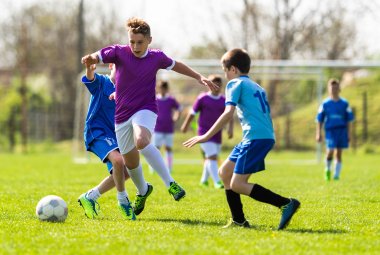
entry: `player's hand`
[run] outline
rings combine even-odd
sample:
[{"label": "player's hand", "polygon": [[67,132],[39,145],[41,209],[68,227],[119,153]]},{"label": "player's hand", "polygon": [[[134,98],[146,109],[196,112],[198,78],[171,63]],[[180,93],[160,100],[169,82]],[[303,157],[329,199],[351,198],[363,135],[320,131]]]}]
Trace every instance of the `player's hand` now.
[{"label": "player's hand", "polygon": [[228,130],[227,133],[227,135],[228,139],[232,139],[233,137],[233,131],[232,130]]},{"label": "player's hand", "polygon": [[318,143],[322,142],[322,136],[319,134],[316,135],[316,140]]},{"label": "player's hand", "polygon": [[189,139],[183,143],[184,146],[189,148],[194,146],[195,144],[200,143],[206,142],[208,140],[203,136],[197,136],[193,137]]},{"label": "player's hand", "polygon": [[111,95],[110,93],[109,100],[115,100],[115,96],[116,94],[114,91]]},{"label": "player's hand", "polygon": [[86,54],[83,58],[82,56],[81,63],[89,67],[94,64],[97,64],[98,63],[98,59],[90,54],[87,55]]},{"label": "player's hand", "polygon": [[202,84],[206,86],[213,92],[217,92],[219,90],[219,86],[218,85],[214,83],[210,80],[202,76],[200,82]]}]

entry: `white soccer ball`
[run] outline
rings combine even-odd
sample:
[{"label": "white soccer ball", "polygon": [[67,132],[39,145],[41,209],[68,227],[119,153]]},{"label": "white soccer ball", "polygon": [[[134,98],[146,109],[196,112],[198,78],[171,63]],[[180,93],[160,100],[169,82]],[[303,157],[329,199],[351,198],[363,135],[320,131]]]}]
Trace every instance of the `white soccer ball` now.
[{"label": "white soccer ball", "polygon": [[63,222],[67,218],[68,212],[68,208],[66,203],[63,199],[58,196],[53,195],[50,195],[43,197],[38,203],[36,207],[36,214],[38,218],[42,221],[57,222]]}]

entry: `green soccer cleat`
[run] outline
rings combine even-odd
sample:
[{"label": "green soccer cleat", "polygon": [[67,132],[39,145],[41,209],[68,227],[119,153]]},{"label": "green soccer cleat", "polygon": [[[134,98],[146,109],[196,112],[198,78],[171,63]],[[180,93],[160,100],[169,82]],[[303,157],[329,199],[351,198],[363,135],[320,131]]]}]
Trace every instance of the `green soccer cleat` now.
[{"label": "green soccer cleat", "polygon": [[223,182],[222,181],[218,181],[218,182],[214,184],[214,188],[217,189],[223,189],[224,187]]},{"label": "green soccer cleat", "polygon": [[184,189],[175,182],[171,182],[168,190],[169,192],[173,197],[176,201],[178,201],[186,195],[186,193]]},{"label": "green soccer cleat", "polygon": [[202,187],[203,187],[207,188],[209,184],[208,181],[204,181],[206,182],[201,182],[198,184]]},{"label": "green soccer cleat", "polygon": [[85,215],[89,218],[93,219],[98,217],[99,215],[100,208],[99,204],[95,201],[86,197],[87,193],[83,193],[78,199],[79,205],[82,206],[85,212]]},{"label": "green soccer cleat", "polygon": [[135,202],[134,200],[134,205],[133,209],[135,214],[138,215],[144,210],[146,200],[150,194],[151,194],[153,190],[153,186],[151,184],[147,183],[148,187],[148,189],[145,195],[136,195]]},{"label": "green soccer cleat", "polygon": [[118,204],[120,210],[124,218],[125,218],[129,220],[136,220],[136,216],[130,203],[129,201],[127,204],[121,203]]},{"label": "green soccer cleat", "polygon": [[329,170],[325,170],[325,179],[326,181],[330,181],[331,177],[331,171]]},{"label": "green soccer cleat", "polygon": [[291,198],[289,203],[281,207],[282,214],[279,226],[278,225],[278,230],[282,230],[282,229],[286,228],[294,214],[296,213],[300,206],[300,202],[297,200],[293,198]]},{"label": "green soccer cleat", "polygon": [[238,227],[243,228],[250,228],[250,225],[248,221],[246,219],[243,223],[239,223],[235,221],[234,221],[231,217],[226,225],[222,227],[223,229],[230,228]]}]

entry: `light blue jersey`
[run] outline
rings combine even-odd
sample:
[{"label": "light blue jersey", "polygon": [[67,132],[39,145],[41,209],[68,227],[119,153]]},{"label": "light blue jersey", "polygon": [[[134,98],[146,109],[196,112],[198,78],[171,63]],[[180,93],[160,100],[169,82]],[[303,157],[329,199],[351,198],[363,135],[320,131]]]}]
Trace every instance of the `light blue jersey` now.
[{"label": "light blue jersey", "polygon": [[325,130],[333,129],[338,128],[346,128],[349,122],[353,121],[354,117],[351,109],[349,105],[348,101],[343,98],[339,98],[339,100],[335,101],[330,98],[324,100],[322,104],[320,105],[316,119],[319,123],[324,123]]},{"label": "light blue jersey", "polygon": [[114,129],[115,105],[115,101],[108,99],[109,95],[116,91],[114,85],[108,76],[95,73],[95,77],[93,81],[88,80],[84,75],[82,78],[82,82],[88,89],[91,95],[84,131],[84,136],[86,148],[89,149],[92,141],[100,137],[107,137],[112,140],[112,143],[110,141],[110,146],[115,140],[116,142],[116,137]]},{"label": "light blue jersey", "polygon": [[270,107],[267,99],[265,90],[247,76],[243,75],[228,82],[226,89],[226,105],[231,105],[236,106],[238,115],[243,131],[243,137],[242,141],[249,141],[259,139],[275,139],[272,121],[270,114]]}]

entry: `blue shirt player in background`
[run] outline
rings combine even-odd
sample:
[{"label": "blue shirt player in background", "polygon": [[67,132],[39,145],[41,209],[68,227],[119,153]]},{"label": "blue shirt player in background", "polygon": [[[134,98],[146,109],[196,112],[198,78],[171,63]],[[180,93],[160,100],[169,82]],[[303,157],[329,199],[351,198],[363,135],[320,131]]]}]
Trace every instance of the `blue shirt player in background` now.
[{"label": "blue shirt player in background", "polygon": [[83,207],[86,216],[90,218],[97,218],[99,215],[99,208],[97,200],[102,194],[116,186],[117,192],[118,205],[123,217],[133,221],[136,218],[134,213],[125,188],[125,182],[129,177],[122,157],[119,151],[114,128],[115,104],[114,97],[115,87],[114,83],[115,69],[115,65],[110,64],[111,74],[108,76],[95,73],[96,65],[92,65],[86,64],[86,75],[82,77],[82,82],[87,88],[91,94],[91,97],[84,130],[84,138],[86,149],[97,155],[107,166],[108,170],[111,175],[107,177],[97,186],[91,189],[87,192],[81,195],[78,199],[79,204]]},{"label": "blue shirt player in background", "polygon": [[335,79],[330,79],[328,82],[328,87],[329,97],[320,105],[316,119],[317,121],[316,138],[317,142],[322,142],[322,136],[321,131],[324,124],[326,146],[327,148],[326,159],[325,178],[328,182],[331,177],[331,167],[334,155],[334,151],[336,159],[335,164],[334,180],[339,180],[342,167],[342,152],[344,148],[348,148],[350,139],[350,124],[354,119],[352,111],[347,100],[344,99],[339,96],[341,90],[339,81]]},{"label": "blue shirt player in background", "polygon": [[264,160],[267,154],[272,148],[275,142],[274,132],[270,113],[270,109],[265,90],[260,86],[249,78],[248,74],[250,69],[251,60],[247,52],[241,49],[233,49],[224,54],[222,58],[222,66],[226,77],[229,82],[226,87],[226,107],[224,111],[214,124],[204,135],[196,136],[184,142],[184,146],[191,147],[197,143],[203,143],[207,141],[220,130],[232,119],[236,108],[243,132],[243,137],[241,142],[235,147],[219,169],[219,174],[223,180],[227,201],[232,215],[232,219],[225,227],[231,227],[235,226],[246,227],[251,227],[244,215],[240,195],[241,194],[248,196],[258,201],[273,205],[281,209],[282,213],[278,230],[284,229],[288,224],[300,205],[299,201],[293,198],[285,198],[267,189],[256,183],[248,183],[251,174],[265,170],[265,164]]}]

